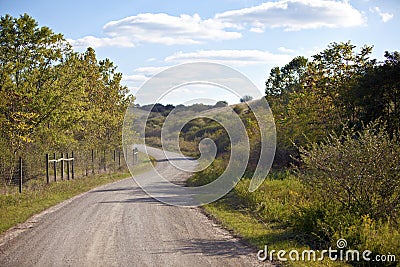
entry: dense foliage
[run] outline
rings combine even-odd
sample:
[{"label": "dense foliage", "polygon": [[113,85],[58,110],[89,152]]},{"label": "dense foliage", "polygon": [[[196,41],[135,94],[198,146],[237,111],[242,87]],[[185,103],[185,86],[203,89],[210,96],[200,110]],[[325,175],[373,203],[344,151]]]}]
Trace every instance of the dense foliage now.
[{"label": "dense foliage", "polygon": [[363,124],[367,124],[379,118],[388,125],[388,131],[392,133],[397,132],[400,126],[399,122],[400,88],[400,56],[399,52],[385,53],[386,60],[382,62],[370,58],[372,47],[366,45],[357,52],[355,46],[349,42],[345,43],[332,43],[323,51],[313,56],[311,60],[298,56],[282,68],[276,67],[272,69],[266,84],[266,97],[272,108],[276,120],[278,141],[276,166],[288,166],[293,156],[298,157],[297,150],[294,145],[304,145],[308,142],[320,142],[331,133],[340,131],[343,125],[354,126],[361,130]]},{"label": "dense foliage", "polygon": [[27,14],[17,18],[7,15],[0,18],[0,146],[2,153],[2,170],[6,170],[3,175],[4,180],[12,175],[14,168],[13,164],[15,157],[34,153],[43,156],[44,151],[58,151],[76,149],[82,150],[94,148],[104,149],[119,146],[120,140],[121,128],[125,109],[132,99],[127,96],[127,88],[120,85],[122,76],[110,60],[98,60],[93,49],[89,47],[85,53],[74,52],[69,44],[61,34],[57,34],[47,27],[39,27],[37,22]]}]

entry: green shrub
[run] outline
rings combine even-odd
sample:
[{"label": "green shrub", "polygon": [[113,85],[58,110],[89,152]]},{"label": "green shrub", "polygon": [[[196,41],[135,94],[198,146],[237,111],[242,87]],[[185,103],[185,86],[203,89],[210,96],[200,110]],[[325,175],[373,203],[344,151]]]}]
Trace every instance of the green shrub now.
[{"label": "green shrub", "polygon": [[296,231],[308,235],[308,240],[319,246],[335,246],[336,240],[345,237],[351,249],[370,250],[375,254],[391,254],[400,255],[400,232],[398,226],[398,210],[400,206],[400,146],[396,136],[389,136],[384,127],[372,122],[359,132],[346,128],[341,135],[333,135],[320,144],[312,144],[308,149],[300,148],[303,165],[299,175],[309,192],[313,193],[313,198],[309,205],[302,205],[289,220]]},{"label": "green shrub", "polygon": [[375,220],[386,219],[386,217],[396,218],[398,209],[400,205],[400,145],[396,137],[391,138],[386,132],[384,127],[378,127],[378,123],[371,123],[359,132],[347,128],[342,135],[332,135],[320,144],[312,144],[310,149],[300,148],[301,156],[305,169],[300,176],[307,185],[327,203],[333,203],[343,209],[361,216],[368,215]]},{"label": "green shrub", "polygon": [[[355,214],[342,209],[333,202],[321,202],[315,199],[304,205],[300,206],[300,208],[293,213],[290,219],[291,224],[294,228],[294,230],[307,236],[307,243],[311,246],[316,247],[327,248],[328,245],[334,245],[334,242],[339,238],[343,238],[345,237],[344,233],[353,226],[359,224],[360,218]],[[349,243],[354,244],[358,242],[351,242],[348,239]]]}]

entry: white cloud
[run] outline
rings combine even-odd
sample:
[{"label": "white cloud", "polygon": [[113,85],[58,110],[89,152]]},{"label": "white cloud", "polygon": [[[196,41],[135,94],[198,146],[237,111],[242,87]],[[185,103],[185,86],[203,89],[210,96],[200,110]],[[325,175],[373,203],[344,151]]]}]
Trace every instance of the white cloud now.
[{"label": "white cloud", "polygon": [[99,38],[92,36],[85,36],[85,37],[74,40],[72,39],[68,39],[69,43],[75,47],[89,47],[89,46],[94,48],[110,46],[123,47],[134,47],[135,45],[134,43],[130,41],[127,37],[122,36],[118,36],[109,38],[107,37],[103,38]]},{"label": "white cloud", "polygon": [[199,51],[186,53],[182,52],[178,52],[170,56],[165,58],[165,62],[174,62],[179,63],[199,61],[209,61],[218,63],[238,66],[242,66],[258,64],[279,64],[287,62],[293,57],[286,54],[273,54],[267,51],[253,50],[201,50]]},{"label": "white cloud", "polygon": [[147,42],[148,43],[156,43],[169,45],[178,44],[194,44],[201,43],[206,40],[227,40],[240,38],[241,34],[237,32],[224,30],[230,25],[228,24],[210,19],[204,20],[197,14],[189,15],[184,14],[179,16],[173,16],[162,13],[152,14],[154,13],[147,13],[132,16],[116,21],[112,21],[106,24],[103,28],[104,32],[110,36],[123,36],[129,38],[135,43]]},{"label": "white cloud", "polygon": [[149,77],[145,76],[147,75],[141,74],[135,74],[131,75],[124,75],[122,79],[125,82],[141,82],[146,81]]},{"label": "white cloud", "polygon": [[[74,46],[90,46],[97,47],[108,46],[133,47],[142,43],[152,43],[168,45],[185,44],[197,44],[212,40],[213,41],[234,40],[242,37],[242,31],[248,30],[252,32],[261,33],[268,28],[282,28],[287,31],[292,31],[306,29],[348,27],[364,25],[366,21],[365,17],[345,0],[341,1],[331,0],[280,0],[276,1],[269,1],[257,6],[220,13],[208,19],[203,19],[197,14],[191,15],[183,14],[179,16],[174,16],[163,13],[143,13],[106,23],[103,28],[105,37],[88,36],[70,41]],[[379,13],[384,21],[390,20],[394,15],[387,13]]]},{"label": "white cloud", "polygon": [[76,47],[85,47],[90,46],[95,47],[110,46],[133,47],[141,43],[155,43],[168,45],[183,44],[198,44],[208,40],[228,40],[241,38],[242,34],[236,31],[227,31],[228,28],[237,27],[226,22],[216,21],[212,19],[203,20],[198,14],[190,15],[183,14],[179,16],[173,16],[162,13],[146,13],[124,18],[120,20],[107,22],[104,26],[103,30],[107,37],[100,38],[92,36],[87,36],[74,40],[69,40],[72,45]]},{"label": "white cloud", "polygon": [[142,67],[134,69],[134,74],[128,75],[123,75],[122,82],[130,88],[140,88],[137,86],[139,86],[145,82],[158,73],[170,67],[168,66],[164,66],[166,67]]},{"label": "white cloud", "polygon": [[278,51],[285,53],[287,53],[291,54],[295,52],[295,50],[284,47],[280,47],[279,46]]},{"label": "white cloud", "polygon": [[394,16],[393,14],[385,12],[382,12],[379,7],[375,7],[370,11],[375,12],[380,16],[382,21],[385,23],[392,19]]},{"label": "white cloud", "polygon": [[287,31],[294,31],[306,29],[313,29],[325,27],[331,28],[346,27],[351,27],[364,25],[366,20],[360,12],[352,7],[347,1],[321,0],[282,0],[275,2],[266,2],[260,5],[243,9],[224,12],[216,15],[215,19],[225,23],[229,23],[238,27],[250,28],[250,31],[257,32],[263,32],[267,28],[282,28]]},{"label": "white cloud", "polygon": [[170,67],[171,66],[162,66],[160,67],[143,67],[137,68],[134,70],[135,72],[145,76],[147,77],[151,77],[160,72]]},{"label": "white cloud", "polygon": [[251,30],[249,31],[256,33],[263,33],[264,31],[264,29],[263,28],[253,27],[249,29]]}]

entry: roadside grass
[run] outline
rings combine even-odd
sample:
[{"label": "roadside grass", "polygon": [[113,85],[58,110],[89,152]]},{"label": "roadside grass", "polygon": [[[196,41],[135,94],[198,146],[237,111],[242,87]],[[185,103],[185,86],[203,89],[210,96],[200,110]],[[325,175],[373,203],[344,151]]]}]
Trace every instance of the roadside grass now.
[{"label": "roadside grass", "polygon": [[[306,250],[310,250],[310,247],[301,242],[302,236],[279,223],[267,223],[257,218],[249,211],[242,209],[236,209],[232,204],[232,196],[204,206],[204,210],[218,221],[224,227],[243,239],[245,242],[254,247],[254,257],[256,257],[257,250],[264,249],[266,244],[268,247],[268,251],[275,250],[273,263],[283,266],[319,267],[320,266],[352,266],[342,262],[336,262],[326,259],[323,261],[291,261],[281,262],[277,261],[277,252],[280,250],[285,250],[288,254],[292,250],[298,251],[301,259],[301,253]],[[284,257],[289,258],[287,253]],[[317,259],[319,256],[317,253]]]},{"label": "roadside grass", "polygon": [[[292,175],[289,173],[274,173],[266,179],[262,185],[253,193],[248,192],[248,187],[251,180],[243,178],[230,193],[218,201],[204,206],[204,211],[221,223],[221,225],[243,239],[247,243],[254,247],[254,258],[259,249],[263,249],[267,245],[269,251],[275,250],[274,257],[274,263],[277,259],[277,251],[284,249],[287,253],[292,250],[298,251],[301,259],[301,253],[306,250],[317,250],[317,245],[313,242],[313,238],[299,232],[296,232],[290,224],[290,220],[296,215],[299,208],[313,204],[309,194],[305,194],[305,189],[297,178]],[[332,261],[325,255],[325,261],[293,261],[279,262],[280,265],[287,266],[309,266],[313,267],[326,266],[352,266],[341,261]],[[197,182],[202,179],[197,175],[193,179]],[[316,258],[320,256],[317,251]],[[289,259],[288,253],[285,256]],[[204,180],[209,180],[205,176]]]},{"label": "roadside grass", "polygon": [[[46,185],[43,181],[36,180],[27,182],[24,186],[28,188],[28,190],[24,190],[21,194],[16,193],[0,195],[0,234],[19,223],[25,222],[28,219],[33,215],[72,197],[85,192],[102,185],[125,179],[132,175],[125,169],[123,172],[110,174],[102,174],[84,177],[72,180],[67,180],[55,182]],[[141,163],[136,166],[134,170],[136,174],[142,173],[149,170],[154,161],[151,157],[150,160],[141,160]],[[147,158],[147,156],[138,158]]]}]

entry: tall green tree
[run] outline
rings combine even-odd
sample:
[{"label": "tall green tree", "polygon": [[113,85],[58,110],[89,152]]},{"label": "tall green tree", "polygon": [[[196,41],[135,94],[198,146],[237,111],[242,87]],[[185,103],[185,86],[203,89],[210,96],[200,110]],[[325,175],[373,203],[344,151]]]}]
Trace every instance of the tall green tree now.
[{"label": "tall green tree", "polygon": [[294,127],[291,112],[289,105],[293,98],[298,98],[297,94],[302,94],[303,88],[303,82],[305,78],[305,74],[309,62],[305,57],[299,56],[292,59],[289,63],[282,67],[276,67],[272,68],[269,76],[265,84],[266,86],[265,92],[267,101],[270,105],[274,115],[276,125],[277,137],[277,142],[275,159],[274,164],[275,167],[280,167],[288,165],[290,160],[290,155],[295,152],[293,148],[292,143],[297,136],[301,136],[301,133],[298,133],[300,127]]},{"label": "tall green tree", "polygon": [[271,74],[266,82],[266,97],[271,106],[276,121],[278,138],[277,155],[281,152],[285,155],[296,153],[291,143],[303,144],[308,141],[319,142],[331,132],[340,128],[341,124],[350,122],[354,123],[359,120],[358,116],[359,108],[356,104],[353,90],[358,86],[360,80],[371,66],[375,65],[376,61],[369,58],[372,48],[366,45],[357,52],[355,46],[349,42],[345,43],[332,43],[323,51],[313,56],[311,62],[303,57],[297,57],[282,68],[275,67],[271,70]]},{"label": "tall green tree", "polygon": [[270,75],[265,84],[266,86],[265,92],[267,96],[280,96],[294,92],[299,92],[302,88],[302,83],[304,79],[304,75],[307,69],[308,59],[302,56],[296,57],[283,67],[282,68],[276,67],[272,68]]},{"label": "tall green tree", "polygon": [[48,122],[53,111],[57,109],[62,99],[61,89],[64,85],[58,78],[60,69],[55,66],[63,61],[63,56],[71,51],[70,45],[66,42],[61,34],[56,34],[46,27],[39,27],[36,21],[26,14],[16,18],[6,15],[0,18],[0,111],[1,135],[10,146],[11,151],[15,153],[23,148],[26,144],[34,141],[34,132]]},{"label": "tall green tree", "polygon": [[379,118],[387,123],[388,130],[393,133],[400,130],[400,52],[385,52],[385,61],[370,67],[369,67],[360,81],[353,91],[354,106],[355,104],[358,108],[358,116],[360,120],[366,123],[375,120]]},{"label": "tall green tree", "polygon": [[80,61],[81,68],[79,74],[82,79],[84,91],[83,94],[86,101],[83,105],[84,115],[75,132],[75,138],[82,147],[90,148],[101,147],[105,149],[109,147],[114,147],[120,144],[122,126],[124,113],[129,104],[133,100],[132,96],[129,96],[127,87],[121,85],[122,74],[116,71],[114,64],[108,59],[98,61],[95,52],[92,48],[88,48],[86,52],[81,56]]},{"label": "tall green tree", "polygon": [[[359,52],[355,51],[356,47],[349,42],[345,43],[333,43],[329,45],[327,49],[313,56],[313,59],[307,70],[304,86],[307,91],[312,91],[320,97],[325,99],[332,104],[327,107],[321,107],[322,116],[326,117],[324,125],[335,124],[339,124],[351,120],[355,120],[356,111],[351,94],[352,88],[356,85],[367,69],[375,64],[375,61],[369,58],[372,51],[372,46],[365,46],[361,48]],[[327,129],[332,127],[326,127]]]}]

